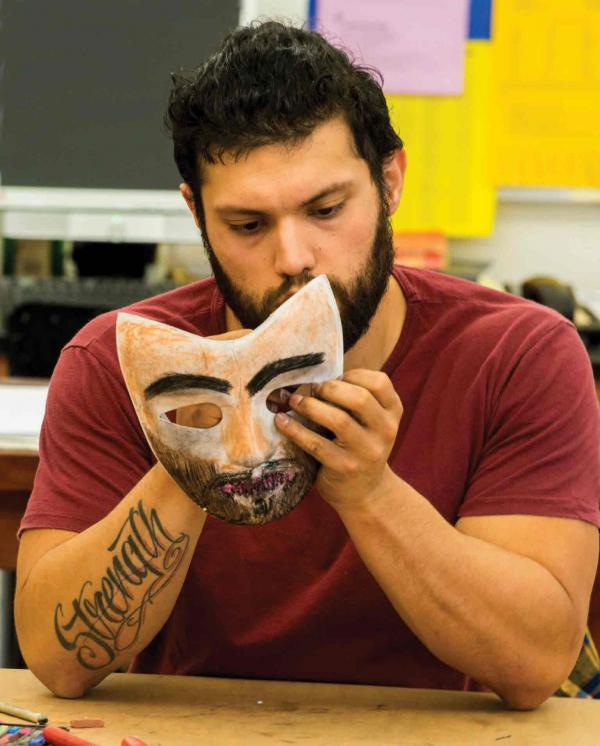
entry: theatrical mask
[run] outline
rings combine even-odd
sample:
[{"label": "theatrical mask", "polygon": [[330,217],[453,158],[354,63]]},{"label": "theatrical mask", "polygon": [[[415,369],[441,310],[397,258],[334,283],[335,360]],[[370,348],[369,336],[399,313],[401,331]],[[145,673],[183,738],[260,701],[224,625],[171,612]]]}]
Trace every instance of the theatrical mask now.
[{"label": "theatrical mask", "polygon": [[[318,463],[278,431],[266,399],[277,389],[293,390],[297,385],[320,382],[338,377],[343,373],[343,343],[341,322],[334,296],[326,276],[321,275],[309,283],[275,310],[260,326],[240,339],[212,340],[139,316],[119,312],[117,323],[117,347],[122,373],[145,435],[157,459],[190,498],[210,514],[233,524],[263,524],[289,513],[308,492],[316,476]],[[208,424],[200,418],[201,426],[190,426],[190,417],[183,419],[174,412],[204,412],[208,406],[214,415]]]}]

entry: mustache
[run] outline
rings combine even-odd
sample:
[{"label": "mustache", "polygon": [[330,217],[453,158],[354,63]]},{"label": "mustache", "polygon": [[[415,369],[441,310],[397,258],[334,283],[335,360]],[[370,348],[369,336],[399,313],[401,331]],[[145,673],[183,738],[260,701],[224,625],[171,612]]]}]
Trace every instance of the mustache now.
[{"label": "mustache", "polygon": [[298,465],[290,459],[279,459],[272,461],[264,462],[257,467],[236,472],[219,473],[206,484],[206,490],[219,490],[227,494],[258,492],[271,489],[285,482],[291,483],[295,478],[298,472]]},{"label": "mustache", "polygon": [[291,290],[299,290],[315,278],[308,270],[303,270],[301,273],[292,277],[286,277],[279,287],[273,289],[267,292],[262,302],[263,313],[271,313]]}]

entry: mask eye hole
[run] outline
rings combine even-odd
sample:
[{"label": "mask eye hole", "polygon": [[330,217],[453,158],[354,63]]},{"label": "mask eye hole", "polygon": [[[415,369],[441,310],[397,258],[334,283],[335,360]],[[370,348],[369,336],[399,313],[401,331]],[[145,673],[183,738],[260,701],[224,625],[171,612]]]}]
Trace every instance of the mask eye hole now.
[{"label": "mask eye hole", "polygon": [[222,418],[222,411],[215,403],[207,403],[193,404],[180,407],[169,411],[164,414],[170,421],[181,426],[193,428],[206,429],[212,428],[221,422]]},{"label": "mask eye hole", "polygon": [[266,403],[267,409],[274,413],[291,411],[288,402],[289,396],[297,390],[304,395],[310,395],[311,389],[311,383],[305,384],[294,384],[278,388],[274,390],[268,395]]}]

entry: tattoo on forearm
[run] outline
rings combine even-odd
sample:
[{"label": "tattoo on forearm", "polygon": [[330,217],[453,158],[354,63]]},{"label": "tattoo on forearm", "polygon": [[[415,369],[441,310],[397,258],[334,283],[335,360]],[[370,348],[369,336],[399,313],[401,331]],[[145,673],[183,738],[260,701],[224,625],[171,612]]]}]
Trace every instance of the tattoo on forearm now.
[{"label": "tattoo on forearm", "polygon": [[113,555],[96,589],[87,580],[83,585],[77,598],[73,599],[70,610],[65,610],[60,602],[56,607],[54,618],[55,631],[61,645],[68,651],[76,650],[77,659],[85,668],[96,670],[108,665],[122,652],[134,645],[139,637],[147,605],[169,584],[181,563],[189,544],[189,535],[182,533],[175,538],[164,528],[154,508],[147,514],[140,499],[137,507],[130,509],[128,517],[107,549]]}]

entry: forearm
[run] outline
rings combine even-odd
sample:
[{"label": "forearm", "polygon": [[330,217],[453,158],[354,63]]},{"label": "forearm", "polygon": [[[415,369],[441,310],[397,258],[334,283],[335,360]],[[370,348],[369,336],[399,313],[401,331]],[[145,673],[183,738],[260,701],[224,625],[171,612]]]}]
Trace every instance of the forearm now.
[{"label": "forearm", "polygon": [[580,639],[581,631],[569,595],[545,567],[531,559],[462,533],[446,522],[426,499],[401,480],[395,478],[394,488],[358,509],[354,505],[338,511],[361,557],[398,612],[409,627],[439,659],[491,688],[512,705],[524,706],[544,698],[543,693],[564,667],[567,676],[571,659]]},{"label": "forearm", "polygon": [[27,572],[18,573],[15,613],[19,641],[29,667],[53,691],[64,696],[79,696],[143,649],[161,628],[170,613],[177,598],[205,520],[205,514],[182,492],[159,465],[151,469],[112,512],[101,521],[45,552]]}]

